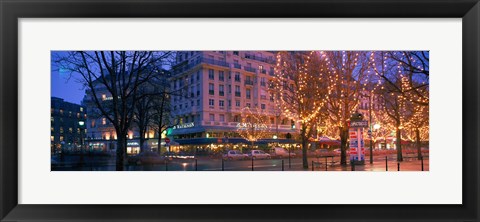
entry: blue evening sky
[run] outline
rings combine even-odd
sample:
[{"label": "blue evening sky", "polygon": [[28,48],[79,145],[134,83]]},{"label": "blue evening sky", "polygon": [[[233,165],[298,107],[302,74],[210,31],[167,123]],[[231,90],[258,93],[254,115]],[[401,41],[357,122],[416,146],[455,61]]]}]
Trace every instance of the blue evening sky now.
[{"label": "blue evening sky", "polygon": [[54,55],[58,55],[63,52],[53,51],[51,53],[51,96],[58,97],[63,99],[68,102],[77,103],[75,104],[80,104],[84,96],[85,92],[83,88],[82,84],[78,83],[78,81],[73,78],[68,79],[69,77],[69,73],[61,70],[57,66],[54,61]]}]

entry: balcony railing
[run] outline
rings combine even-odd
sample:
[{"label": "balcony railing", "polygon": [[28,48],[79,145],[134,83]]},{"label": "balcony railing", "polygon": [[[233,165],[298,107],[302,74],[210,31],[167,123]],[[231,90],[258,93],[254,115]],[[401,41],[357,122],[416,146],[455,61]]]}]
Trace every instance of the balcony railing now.
[{"label": "balcony railing", "polygon": [[225,67],[229,67],[229,64],[227,62],[213,59],[208,58],[204,58],[203,57],[202,62],[213,65],[221,66]]},{"label": "balcony railing", "polygon": [[253,81],[251,80],[245,80],[245,85],[253,85]]},{"label": "balcony railing", "polygon": [[250,54],[245,54],[245,58],[259,61],[271,64],[275,64],[275,60],[270,58],[266,58],[260,57]]},{"label": "balcony railing", "polygon": [[250,67],[246,66],[245,65],[244,70],[251,72],[254,72],[255,74],[256,70],[257,69]]},{"label": "balcony railing", "polygon": [[239,92],[235,92],[235,96],[238,97],[242,96],[241,95],[241,93]]},{"label": "balcony railing", "polygon": [[266,70],[263,69],[259,71],[261,71],[261,73],[266,74]]},{"label": "balcony railing", "polygon": [[234,68],[241,69],[241,65],[236,63],[233,64]]},{"label": "balcony railing", "polygon": [[194,62],[186,64],[180,65],[175,66],[173,69],[175,74],[178,74],[186,71],[193,68],[194,67],[201,63],[203,63],[220,66],[225,67],[230,67],[229,63],[222,61],[209,58],[203,58],[199,59]]}]

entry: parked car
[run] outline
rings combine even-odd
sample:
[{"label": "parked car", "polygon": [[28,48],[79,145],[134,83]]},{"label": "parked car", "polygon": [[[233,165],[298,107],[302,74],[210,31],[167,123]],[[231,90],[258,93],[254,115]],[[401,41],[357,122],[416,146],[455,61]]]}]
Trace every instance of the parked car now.
[{"label": "parked car", "polygon": [[227,151],[224,155],[223,153],[223,159],[226,160],[237,160],[248,159],[249,156],[246,154],[244,154],[237,150],[229,150],[231,151]]},{"label": "parked car", "polygon": [[272,151],[271,156],[278,158],[288,158],[290,155],[290,158],[292,158],[296,157],[296,154],[294,152],[290,152],[290,154],[289,155],[289,151],[284,148],[278,147],[274,147],[273,149],[273,153]]},{"label": "parked car", "polygon": [[195,157],[195,155],[189,153],[183,152],[179,152],[176,156],[175,158],[180,159],[194,159]]},{"label": "parked car", "polygon": [[128,163],[131,164],[135,164],[139,165],[144,164],[158,164],[163,163],[165,162],[165,158],[159,155],[158,153],[150,151],[145,151],[133,156],[128,157]]},{"label": "parked car", "polygon": [[162,155],[162,157],[167,158],[165,159],[171,160],[175,158],[176,158],[177,155],[173,152],[164,152]]},{"label": "parked car", "polygon": [[327,150],[329,149],[318,149],[314,151],[314,154],[316,157],[329,156],[335,155],[336,154],[332,151]]},{"label": "parked car", "polygon": [[251,150],[248,154],[249,157],[253,159],[270,159],[271,157],[271,155],[261,150]]}]

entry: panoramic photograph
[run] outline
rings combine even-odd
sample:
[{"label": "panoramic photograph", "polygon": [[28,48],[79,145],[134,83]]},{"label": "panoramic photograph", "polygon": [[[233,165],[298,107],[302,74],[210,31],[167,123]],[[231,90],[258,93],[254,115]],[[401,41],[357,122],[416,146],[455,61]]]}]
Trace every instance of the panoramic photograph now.
[{"label": "panoramic photograph", "polygon": [[429,171],[429,51],[314,51],[51,51],[51,126],[50,135],[51,171],[311,171],[315,172],[324,171]]}]

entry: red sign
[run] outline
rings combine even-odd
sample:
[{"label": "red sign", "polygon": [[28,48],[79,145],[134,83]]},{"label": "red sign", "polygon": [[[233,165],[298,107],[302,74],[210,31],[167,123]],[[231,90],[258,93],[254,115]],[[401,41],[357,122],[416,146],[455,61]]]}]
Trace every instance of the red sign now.
[{"label": "red sign", "polygon": [[222,143],[222,139],[220,138],[218,138],[217,141],[217,143]]},{"label": "red sign", "polygon": [[170,139],[169,138],[165,138],[165,142],[168,143],[170,143]]}]

